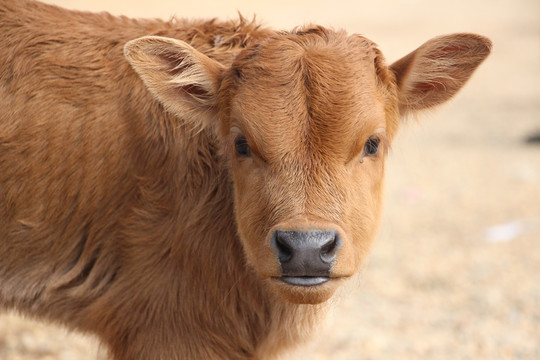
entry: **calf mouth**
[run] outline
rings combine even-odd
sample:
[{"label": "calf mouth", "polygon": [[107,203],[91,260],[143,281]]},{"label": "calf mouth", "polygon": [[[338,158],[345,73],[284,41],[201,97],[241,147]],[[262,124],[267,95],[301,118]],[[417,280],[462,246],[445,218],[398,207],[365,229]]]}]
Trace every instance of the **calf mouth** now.
[{"label": "calf mouth", "polygon": [[343,278],[339,278],[327,276],[283,276],[270,277],[272,286],[281,297],[287,301],[294,304],[311,304],[313,305],[322,303],[330,299],[342,282]]},{"label": "calf mouth", "polygon": [[326,276],[283,276],[278,279],[288,284],[296,286],[303,286],[307,287],[311,286],[315,286],[323,284],[330,280],[330,277]]}]

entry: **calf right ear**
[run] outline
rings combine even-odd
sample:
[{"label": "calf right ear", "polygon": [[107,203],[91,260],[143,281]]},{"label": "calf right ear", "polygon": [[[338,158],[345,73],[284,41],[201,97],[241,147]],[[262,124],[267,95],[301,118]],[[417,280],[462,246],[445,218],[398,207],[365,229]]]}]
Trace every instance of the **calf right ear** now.
[{"label": "calf right ear", "polygon": [[471,76],[474,71],[490,53],[491,43],[489,39],[475,34],[455,34],[440,37],[430,40],[414,51],[392,64],[390,68],[396,76],[399,94],[399,105],[401,114],[432,107],[440,104],[452,98]]},{"label": "calf right ear", "polygon": [[164,106],[167,110],[186,120],[193,120],[194,124],[200,126],[205,125],[200,122],[217,112],[217,92],[224,66],[201,53],[185,42],[170,38],[155,36],[147,36],[127,42],[124,48],[124,53],[126,58],[150,91]]}]

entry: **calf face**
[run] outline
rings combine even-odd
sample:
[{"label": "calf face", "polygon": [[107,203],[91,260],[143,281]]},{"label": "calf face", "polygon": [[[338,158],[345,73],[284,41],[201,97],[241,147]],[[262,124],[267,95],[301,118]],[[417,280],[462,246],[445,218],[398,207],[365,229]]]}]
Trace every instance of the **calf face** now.
[{"label": "calf face", "polygon": [[489,40],[473,34],[459,34],[433,39],[391,66],[387,66],[375,44],[360,36],[331,31],[319,27],[279,34],[242,51],[230,66],[223,66],[181,41],[158,37],[146,37],[130,41],[125,48],[126,57],[151,91],[165,107],[193,125],[212,129],[219,141],[230,172],[234,194],[237,229],[248,263],[269,286],[293,303],[320,303],[330,298],[341,282],[355,273],[368,252],[379,222],[385,157],[397,129],[399,116],[444,102],[454,95],[488,54],[490,47]]}]

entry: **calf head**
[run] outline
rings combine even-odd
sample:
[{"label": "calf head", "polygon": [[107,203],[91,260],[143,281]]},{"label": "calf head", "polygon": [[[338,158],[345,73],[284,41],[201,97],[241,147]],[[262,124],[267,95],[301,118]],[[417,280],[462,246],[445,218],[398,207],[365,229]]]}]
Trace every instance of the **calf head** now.
[{"label": "calf head", "polygon": [[126,57],[150,90],[163,105],[184,120],[211,129],[221,139],[222,149],[227,159],[234,186],[235,215],[239,235],[249,264],[279,294],[294,303],[320,303],[330,298],[343,279],[352,276],[365,258],[376,232],[380,216],[385,157],[399,125],[399,119],[408,113],[438,105],[452,97],[489,53],[491,45],[488,39],[472,34],[456,34],[433,39],[389,67],[375,44],[363,37],[314,27],[289,33],[281,33],[240,51],[230,66],[223,66],[182,41],[159,37],[146,37],[130,41],[125,48]]}]

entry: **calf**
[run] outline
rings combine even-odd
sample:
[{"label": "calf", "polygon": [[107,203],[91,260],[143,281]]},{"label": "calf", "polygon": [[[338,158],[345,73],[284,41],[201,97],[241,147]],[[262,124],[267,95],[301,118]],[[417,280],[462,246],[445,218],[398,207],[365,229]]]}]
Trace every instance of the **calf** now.
[{"label": "calf", "polygon": [[113,359],[270,359],[308,336],[334,291],[358,270],[367,254],[379,223],[385,157],[403,116],[445,102],[458,91],[490,51],[490,40],[470,33],[437,37],[388,67],[376,45],[365,37],[313,26],[280,33],[246,21],[134,20],[110,15],[71,11],[27,0],[0,0],[0,307],[97,335],[107,345]]}]

